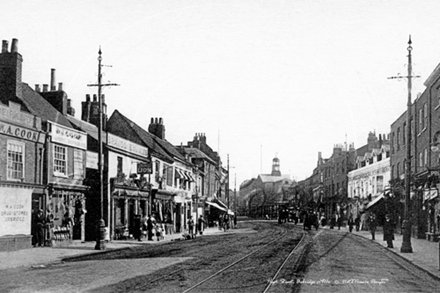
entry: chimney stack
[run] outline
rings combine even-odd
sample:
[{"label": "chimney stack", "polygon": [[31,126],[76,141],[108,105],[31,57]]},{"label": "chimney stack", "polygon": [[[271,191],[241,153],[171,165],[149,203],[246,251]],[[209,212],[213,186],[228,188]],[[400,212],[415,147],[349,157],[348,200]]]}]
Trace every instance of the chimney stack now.
[{"label": "chimney stack", "polygon": [[35,91],[37,92],[41,92],[40,85],[39,84],[35,84]]},{"label": "chimney stack", "polygon": [[15,39],[12,39],[11,49],[11,53],[18,53],[18,40],[14,38]]},{"label": "chimney stack", "polygon": [[43,92],[47,92],[48,90],[48,84],[43,84]]},{"label": "chimney stack", "polygon": [[52,68],[51,71],[51,76],[50,87],[50,91],[56,91],[55,80],[55,69]]},{"label": "chimney stack", "polygon": [[63,83],[61,82],[59,83],[58,84],[58,91],[63,91]]},{"label": "chimney stack", "polygon": [[74,116],[75,115],[75,111],[71,104],[71,99],[67,99],[67,114],[72,115],[70,116]]},{"label": "chimney stack", "polygon": [[2,53],[8,53],[8,42],[7,40],[3,40],[2,43]]},{"label": "chimney stack", "polygon": [[93,102],[97,102],[97,95],[95,94],[93,94]]}]

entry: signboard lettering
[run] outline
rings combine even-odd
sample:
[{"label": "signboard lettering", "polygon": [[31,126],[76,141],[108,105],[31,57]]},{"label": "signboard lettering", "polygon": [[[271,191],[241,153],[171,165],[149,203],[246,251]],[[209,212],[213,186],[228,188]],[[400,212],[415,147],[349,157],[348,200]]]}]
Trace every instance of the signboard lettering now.
[{"label": "signboard lettering", "polygon": [[87,148],[87,136],[85,133],[74,130],[51,122],[51,138],[52,142],[56,142],[62,144],[86,150]]}]

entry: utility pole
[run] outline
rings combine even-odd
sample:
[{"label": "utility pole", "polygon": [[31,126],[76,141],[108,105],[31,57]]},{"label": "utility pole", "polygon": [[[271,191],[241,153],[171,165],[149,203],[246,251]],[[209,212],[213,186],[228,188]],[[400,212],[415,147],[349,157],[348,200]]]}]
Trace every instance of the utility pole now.
[{"label": "utility pole", "polygon": [[401,251],[403,253],[411,253],[413,252],[411,244],[411,225],[409,217],[410,191],[411,163],[411,107],[412,103],[411,99],[412,83],[412,79],[420,77],[412,75],[412,55],[411,57],[412,45],[411,36],[409,36],[408,47],[407,46],[408,54],[408,72],[407,76],[399,76],[389,77],[389,79],[396,79],[407,78],[408,98],[407,103],[406,124],[406,147],[405,190],[404,219],[402,223],[403,237]]},{"label": "utility pole", "polygon": [[228,209],[230,208],[229,191],[229,153],[227,156],[227,178],[226,191],[227,205]]},{"label": "utility pole", "polygon": [[98,99],[99,107],[98,112],[99,112],[98,135],[98,142],[99,146],[98,161],[99,177],[99,181],[100,189],[99,187],[100,199],[100,211],[99,232],[97,231],[97,241],[95,247],[96,250],[105,250],[104,234],[105,228],[104,211],[103,207],[104,201],[104,193],[103,162],[103,158],[102,129],[103,115],[102,94],[102,87],[107,86],[118,86],[118,84],[102,84],[101,64],[102,58],[102,54],[100,47],[98,53],[98,84],[89,84],[88,86],[98,86]]}]

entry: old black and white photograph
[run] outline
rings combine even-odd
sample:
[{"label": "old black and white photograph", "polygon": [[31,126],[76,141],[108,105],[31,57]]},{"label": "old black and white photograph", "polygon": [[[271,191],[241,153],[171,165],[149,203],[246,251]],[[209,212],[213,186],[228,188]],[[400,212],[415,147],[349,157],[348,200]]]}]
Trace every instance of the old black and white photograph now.
[{"label": "old black and white photograph", "polygon": [[0,293],[55,293],[172,292],[181,293],[436,292],[440,291],[440,2],[432,0],[134,0],[16,0],[0,4]]}]

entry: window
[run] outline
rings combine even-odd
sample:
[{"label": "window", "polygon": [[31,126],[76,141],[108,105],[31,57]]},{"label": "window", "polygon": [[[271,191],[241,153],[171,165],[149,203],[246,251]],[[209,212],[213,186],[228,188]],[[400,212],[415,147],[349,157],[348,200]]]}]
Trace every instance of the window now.
[{"label": "window", "polygon": [[168,164],[163,164],[163,168],[162,173],[166,180],[166,185],[171,186],[172,186],[173,182],[173,170],[172,166],[166,165]]},{"label": "window", "polygon": [[428,149],[425,149],[424,152],[424,166],[427,166],[428,164]]},{"label": "window", "polygon": [[419,133],[421,133],[423,131],[424,127],[424,112],[422,107],[420,110],[419,108]]},{"label": "window", "polygon": [[427,103],[425,103],[424,106],[424,127],[425,129],[428,125],[428,114]]},{"label": "window", "polygon": [[377,181],[376,179],[377,185],[376,184],[377,188],[377,193],[379,193],[383,192],[383,181],[384,177],[382,176],[377,176]]},{"label": "window", "polygon": [[423,152],[420,152],[419,155],[419,167],[422,167],[423,165]]},{"label": "window", "polygon": [[397,138],[396,140],[397,148],[396,148],[398,152],[400,149],[400,138],[401,140],[400,133],[400,126],[397,130]]},{"label": "window", "polygon": [[54,175],[63,176],[67,176],[67,155],[66,157],[67,152],[66,148],[61,146],[55,145],[54,146],[54,161],[53,165],[54,171]]},{"label": "window", "polygon": [[156,160],[155,163],[155,171],[154,169],[155,175],[155,181],[158,182],[159,182],[160,175],[159,171],[160,173],[160,161]]},{"label": "window", "polygon": [[24,144],[16,141],[8,141],[7,146],[8,161],[7,162],[7,180],[20,180],[24,178],[24,168],[25,164],[24,159],[24,154],[25,148]]},{"label": "window", "polygon": [[118,156],[117,159],[117,175],[119,175],[123,173],[123,158]]},{"label": "window", "polygon": [[402,145],[405,145],[406,143],[406,133],[407,129],[406,128],[407,126],[405,121],[403,125],[402,140]]},{"label": "window", "polygon": [[75,149],[74,152],[74,178],[84,178],[84,174],[83,151],[78,149]]}]

